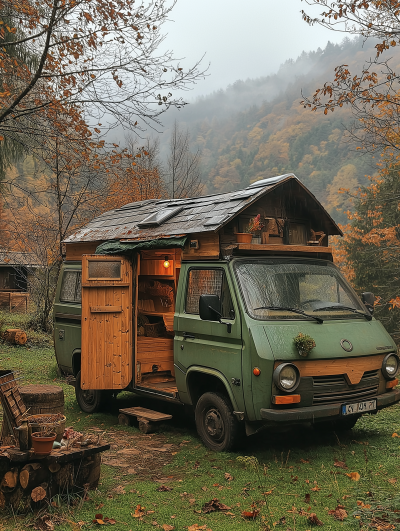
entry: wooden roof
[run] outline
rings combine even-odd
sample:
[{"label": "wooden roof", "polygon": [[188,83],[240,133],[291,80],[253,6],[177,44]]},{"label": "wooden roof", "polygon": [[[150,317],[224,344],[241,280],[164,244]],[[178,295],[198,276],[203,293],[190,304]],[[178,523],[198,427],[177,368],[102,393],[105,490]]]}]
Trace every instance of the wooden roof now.
[{"label": "wooden roof", "polygon": [[[66,239],[66,243],[113,240],[115,239],[148,240],[195,233],[218,232],[223,226],[253,203],[277,188],[282,187],[282,193],[285,193],[285,183],[295,184],[299,185],[299,193],[306,193],[324,218],[324,226],[329,228],[328,235],[342,235],[340,229],[315,197],[298,179],[294,174],[287,174],[255,182],[243,190],[221,194],[190,198],[161,200],[153,199],[128,204],[120,208],[109,211],[94,219],[87,225]],[[168,207],[177,207],[177,213],[158,226],[148,227],[138,226],[150,215]]]}]

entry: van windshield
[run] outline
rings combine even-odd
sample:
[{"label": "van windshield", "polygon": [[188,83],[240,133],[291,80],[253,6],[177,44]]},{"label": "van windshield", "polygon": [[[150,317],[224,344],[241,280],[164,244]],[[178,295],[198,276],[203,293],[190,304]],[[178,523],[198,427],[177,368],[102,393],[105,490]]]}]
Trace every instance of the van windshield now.
[{"label": "van windshield", "polygon": [[[306,314],[323,320],[336,319],[354,319],[371,318],[353,290],[338,270],[332,263],[318,260],[313,261],[268,259],[235,260],[234,267],[244,299],[248,313],[252,318],[260,320],[280,320],[284,319],[297,320],[309,319]],[[289,310],[291,309],[299,310],[299,314]]]}]

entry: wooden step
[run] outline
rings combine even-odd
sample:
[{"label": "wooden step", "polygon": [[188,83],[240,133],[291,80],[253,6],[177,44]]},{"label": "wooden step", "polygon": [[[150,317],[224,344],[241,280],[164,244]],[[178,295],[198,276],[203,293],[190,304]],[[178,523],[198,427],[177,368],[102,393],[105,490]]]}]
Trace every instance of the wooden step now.
[{"label": "wooden step", "polygon": [[155,423],[164,421],[172,419],[172,415],[167,414],[159,412],[145,408],[139,407],[134,407],[130,408],[119,409],[120,413],[118,417],[120,425],[129,425],[129,417],[136,417],[139,422],[139,428],[142,433],[150,433],[157,430],[156,429]]}]

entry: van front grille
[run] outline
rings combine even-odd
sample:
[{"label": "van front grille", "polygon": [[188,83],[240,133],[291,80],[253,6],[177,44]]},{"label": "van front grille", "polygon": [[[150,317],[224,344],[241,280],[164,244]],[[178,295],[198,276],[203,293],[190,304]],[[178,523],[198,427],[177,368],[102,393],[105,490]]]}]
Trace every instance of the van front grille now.
[{"label": "van front grille", "polygon": [[353,386],[348,384],[344,375],[322,376],[313,377],[313,405],[329,404],[336,402],[346,402],[356,400],[356,401],[368,399],[376,395],[378,390],[379,378],[379,370],[365,371],[360,382]]}]

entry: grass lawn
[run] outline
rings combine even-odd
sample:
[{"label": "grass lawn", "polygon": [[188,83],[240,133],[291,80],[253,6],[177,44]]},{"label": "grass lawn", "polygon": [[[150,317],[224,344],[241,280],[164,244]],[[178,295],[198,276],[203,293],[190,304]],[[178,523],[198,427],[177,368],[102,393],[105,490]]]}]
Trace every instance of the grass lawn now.
[{"label": "grass lawn", "polygon": [[[75,401],[73,388],[58,378],[53,348],[48,337],[28,332],[29,343],[21,348],[0,343],[0,368],[21,370],[22,383],[54,383],[64,388],[67,423],[80,431],[101,430],[112,449],[104,455],[99,490],[90,492],[88,501],[76,498],[69,505],[64,499],[47,507],[48,525],[34,514],[20,515],[7,511],[0,512],[0,530],[33,529],[82,530],[102,527],[93,521],[97,512],[117,522],[111,527],[115,530],[203,530],[222,531],[235,529],[291,531],[309,530],[322,524],[325,529],[374,529],[381,531],[400,529],[400,438],[392,434],[400,432],[400,406],[395,406],[375,415],[362,418],[353,430],[343,435],[322,435],[307,427],[291,429],[283,433],[264,433],[247,440],[245,448],[239,453],[215,454],[204,448],[197,436],[192,418],[184,416],[182,411],[167,404],[153,403],[124,392],[102,414],[86,415],[79,410]],[[142,404],[164,411],[171,411],[174,417],[158,434],[144,435],[135,427],[118,427],[117,422],[118,408]],[[214,499],[230,508],[222,511],[204,512],[203,506]],[[14,326],[23,325],[24,317],[9,316],[8,324]],[[253,519],[241,516],[243,511],[260,513]]]}]

